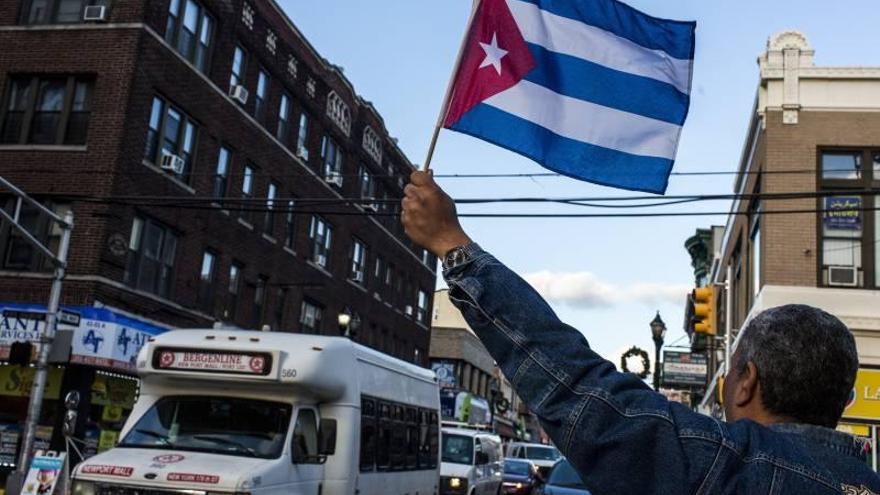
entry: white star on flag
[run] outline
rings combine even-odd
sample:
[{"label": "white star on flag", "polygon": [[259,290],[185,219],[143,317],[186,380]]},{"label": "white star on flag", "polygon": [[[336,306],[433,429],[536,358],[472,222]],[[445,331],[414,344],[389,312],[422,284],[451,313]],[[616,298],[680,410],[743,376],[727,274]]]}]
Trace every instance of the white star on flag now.
[{"label": "white star on flag", "polygon": [[501,72],[501,61],[509,52],[500,48],[497,43],[497,33],[493,33],[491,44],[488,44],[480,42],[481,46],[485,52],[486,56],[479,68],[487,67],[487,66],[492,65],[500,76]]}]

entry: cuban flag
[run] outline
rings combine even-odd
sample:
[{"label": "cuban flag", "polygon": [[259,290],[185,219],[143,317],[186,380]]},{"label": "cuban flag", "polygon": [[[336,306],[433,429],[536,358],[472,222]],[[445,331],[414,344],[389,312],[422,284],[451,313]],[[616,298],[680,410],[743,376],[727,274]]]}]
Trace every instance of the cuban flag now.
[{"label": "cuban flag", "polygon": [[550,170],[581,180],[620,188],[664,194],[689,106],[695,43],[695,23],[654,18],[615,0],[482,0],[475,13],[450,90],[443,126],[493,143],[532,159]]}]

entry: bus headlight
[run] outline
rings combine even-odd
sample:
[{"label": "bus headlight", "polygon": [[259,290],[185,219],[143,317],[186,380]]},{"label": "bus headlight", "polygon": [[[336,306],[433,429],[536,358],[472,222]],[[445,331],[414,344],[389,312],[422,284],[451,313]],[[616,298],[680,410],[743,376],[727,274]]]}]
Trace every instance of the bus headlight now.
[{"label": "bus headlight", "polygon": [[459,488],[461,485],[461,479],[456,477],[450,479],[450,487],[453,488]]},{"label": "bus headlight", "polygon": [[95,483],[87,481],[73,480],[71,488],[71,495],[95,495],[96,492],[95,487]]}]

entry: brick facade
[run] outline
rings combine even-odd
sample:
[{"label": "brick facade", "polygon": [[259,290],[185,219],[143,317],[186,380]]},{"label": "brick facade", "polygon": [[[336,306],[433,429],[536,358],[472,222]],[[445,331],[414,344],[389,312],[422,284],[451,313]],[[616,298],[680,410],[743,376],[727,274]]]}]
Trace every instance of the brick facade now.
[{"label": "brick facade", "polygon": [[[85,75],[93,78],[91,113],[85,146],[0,145],[0,174],[31,195],[72,203],[75,225],[63,304],[103,304],[175,327],[209,326],[218,320],[247,329],[267,324],[280,331],[300,331],[300,306],[304,298],[324,306],[321,334],[339,335],[335,316],[347,308],[363,320],[356,340],[407,360],[427,366],[430,337],[427,316],[419,323],[418,291],[425,292],[427,304],[423,315],[430,315],[437,261],[407,240],[393,211],[412,166],[385,129],[383,120],[369,103],[358,96],[340,70],[323,60],[272,0],[251,2],[206,0],[200,3],[215,20],[204,74],[164,40],[169,1],[145,0],[112,3],[107,22],[26,26],[20,23],[22,3],[17,0],[0,0],[0,93],[7,102],[10,77],[18,75]],[[165,298],[135,290],[125,282],[126,255],[110,248],[128,242],[135,216],[158,221],[178,235],[170,297]],[[144,160],[152,100],[156,95],[186,114],[198,125],[190,177],[184,181]],[[279,187],[272,232],[263,234],[263,211],[255,211],[251,227],[239,222],[237,204],[224,210],[207,200],[213,193],[215,168],[221,144],[232,151],[226,195],[238,198],[245,164],[255,167],[253,198],[266,198],[270,181]],[[49,286],[44,274],[3,269],[0,285],[5,301],[44,302]],[[311,214],[319,213],[334,227],[327,270],[309,260]],[[377,196],[389,198],[386,216],[341,198],[359,198],[359,167],[367,166],[378,186]],[[227,96],[235,44],[245,47],[248,57],[243,83],[252,94],[244,106]],[[327,182],[323,177],[322,138],[326,134],[340,144],[344,154],[341,188]],[[216,253],[213,305],[199,308],[197,297],[202,256],[207,248]],[[235,314],[223,319],[228,300],[229,268],[233,261],[243,266],[243,284]],[[362,284],[349,280],[352,244],[355,237],[367,245],[366,278]],[[351,123],[348,135],[329,117],[326,106],[330,92],[335,92],[349,108]],[[285,212],[281,209],[290,197],[298,201],[295,211],[295,242],[292,250],[284,247]],[[263,120],[253,118],[258,70],[270,75]],[[294,154],[300,113],[309,114],[308,162]],[[254,321],[251,306],[258,277],[269,278],[261,317]],[[290,96],[289,130],[280,140],[276,135],[281,94]],[[367,126],[380,137],[381,163],[361,143]],[[375,274],[377,255],[393,265],[390,286]],[[253,26],[243,23],[242,9],[253,9]],[[270,30],[277,38],[274,54],[266,42]],[[164,197],[160,206],[134,197]],[[254,202],[252,208],[265,210],[265,202]],[[296,74],[288,69],[293,56]]]}]

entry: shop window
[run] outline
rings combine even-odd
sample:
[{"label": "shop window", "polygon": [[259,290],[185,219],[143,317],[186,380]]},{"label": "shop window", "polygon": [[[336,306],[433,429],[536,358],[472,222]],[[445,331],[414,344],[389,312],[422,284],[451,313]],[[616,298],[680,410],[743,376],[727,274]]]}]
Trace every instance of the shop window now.
[{"label": "shop window", "polygon": [[52,77],[14,76],[9,81],[5,102],[0,112],[0,144],[62,145],[85,145],[91,113],[93,81],[89,78],[78,76]]},{"label": "shop window", "polygon": [[167,227],[151,219],[143,217],[136,217],[133,221],[131,231],[125,277],[125,282],[132,287],[164,297],[170,297],[172,284],[177,243],[177,235]]}]

